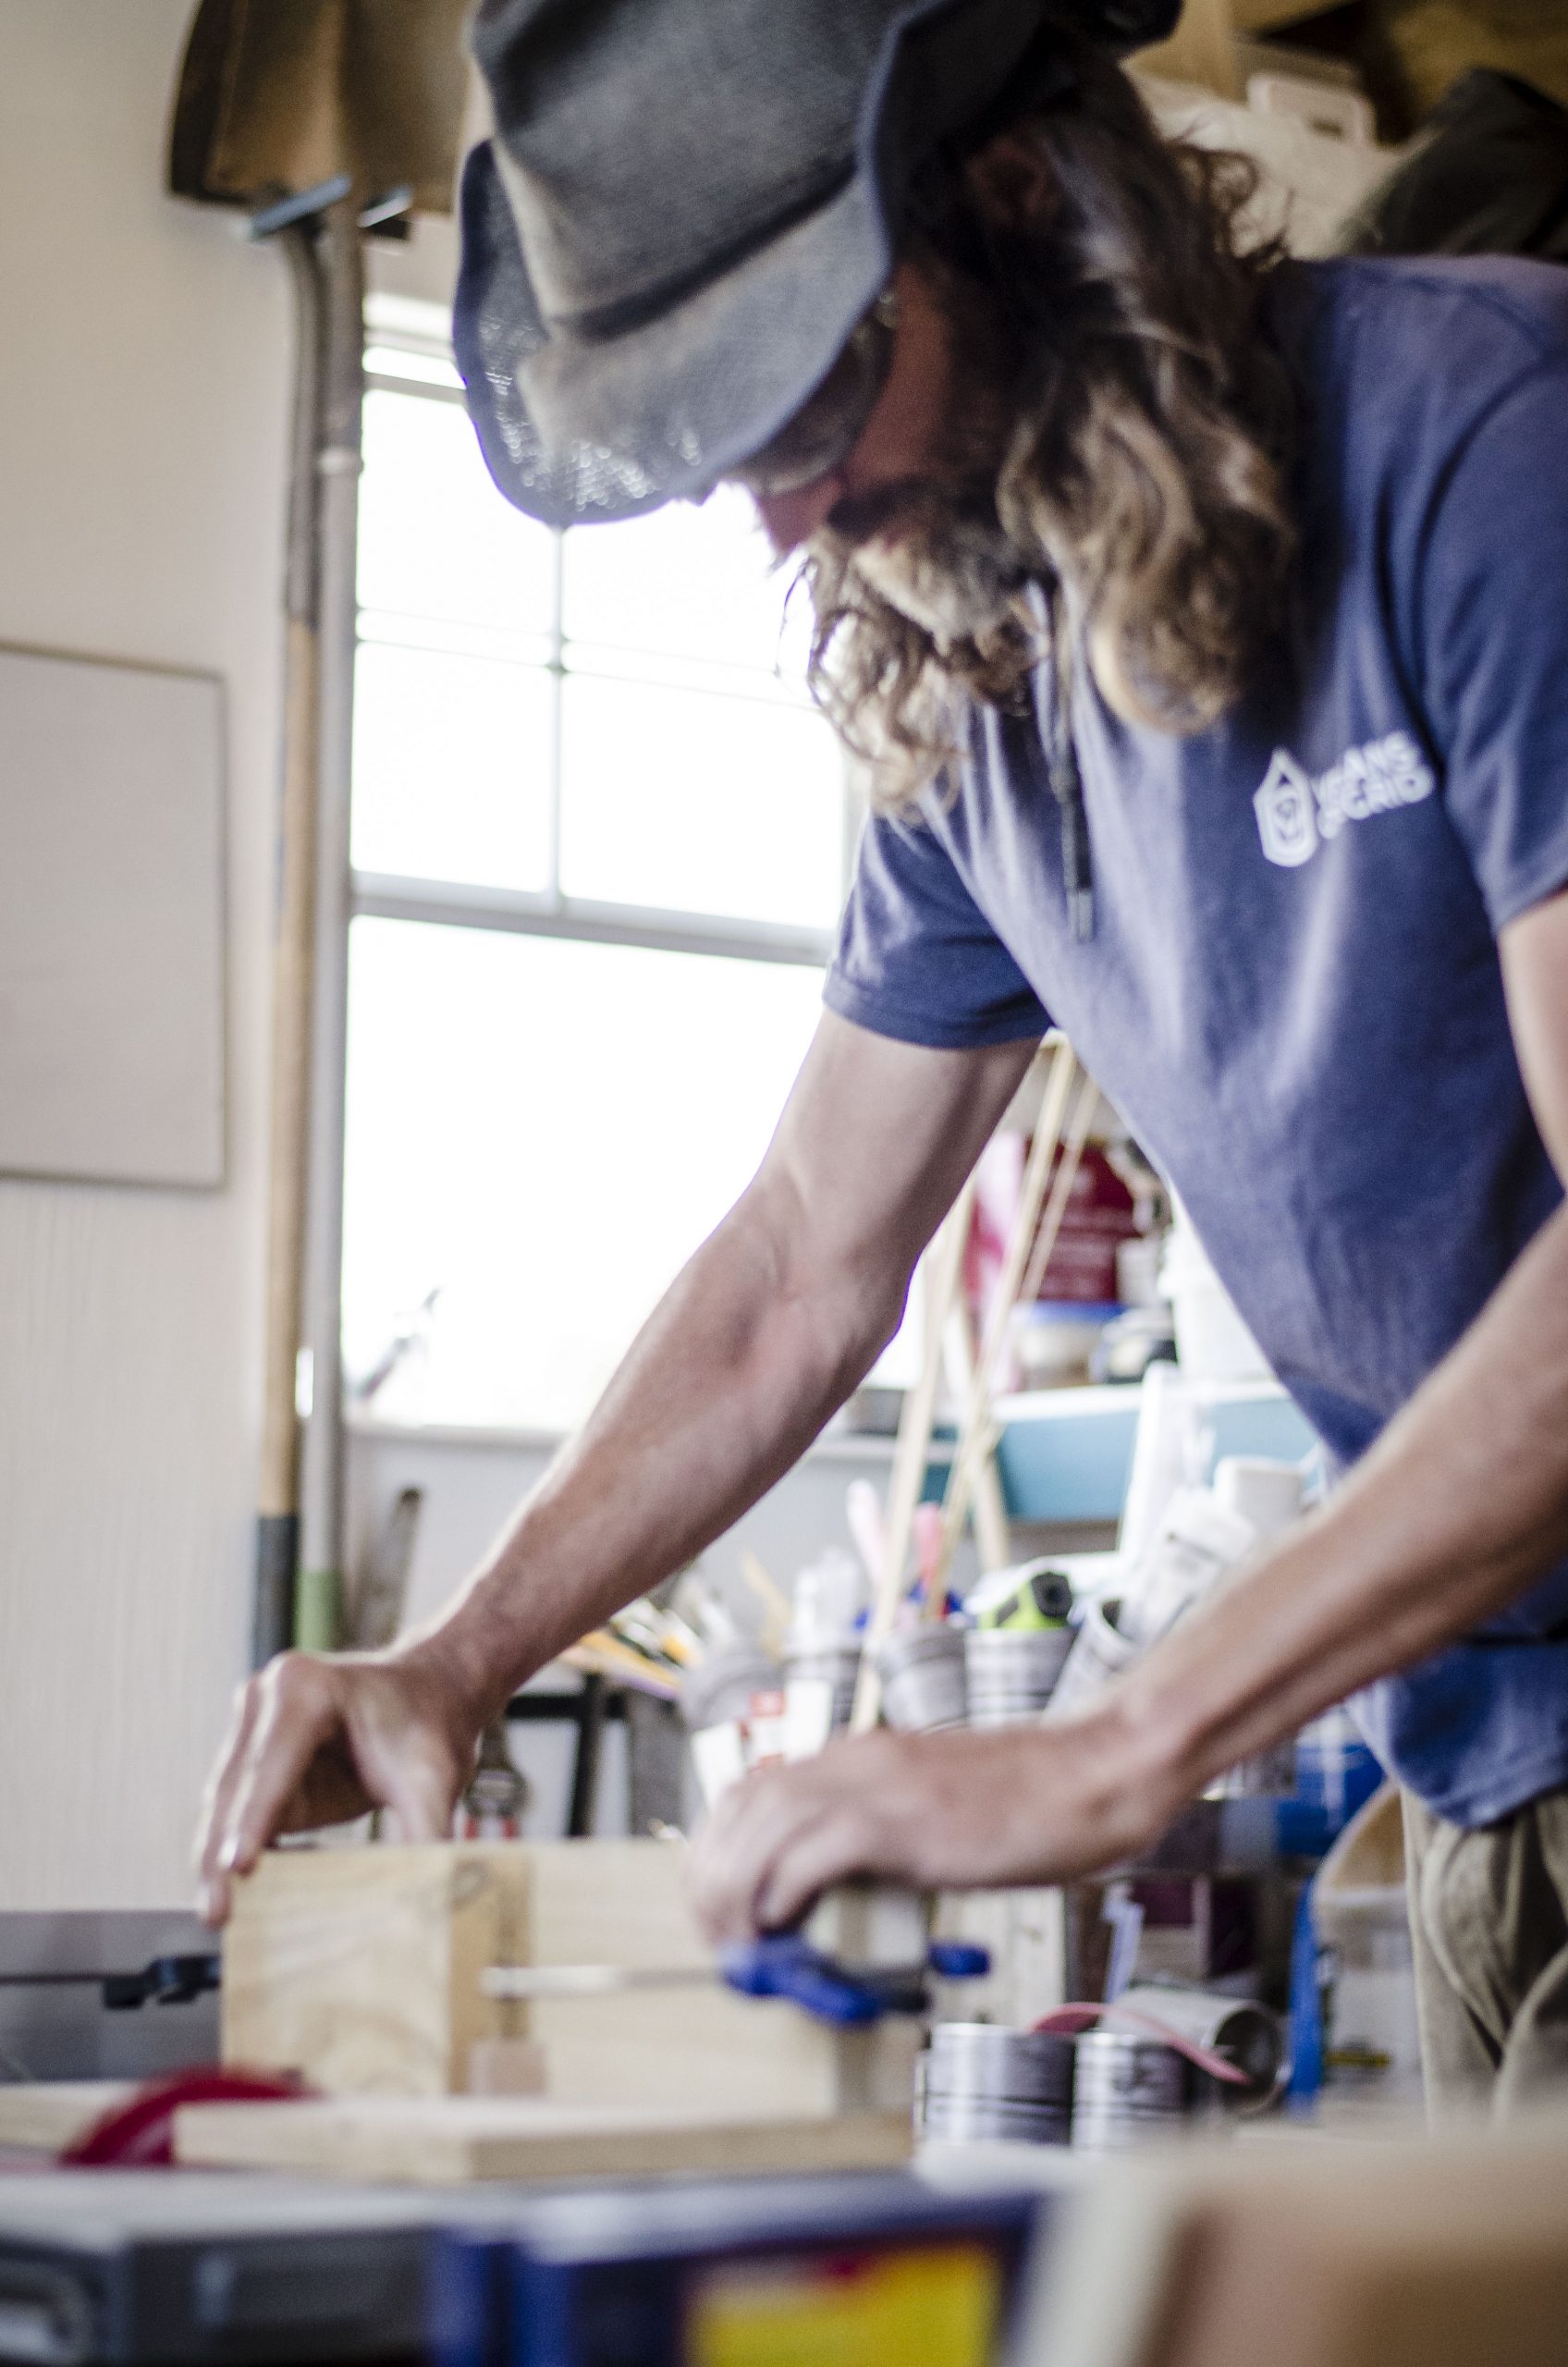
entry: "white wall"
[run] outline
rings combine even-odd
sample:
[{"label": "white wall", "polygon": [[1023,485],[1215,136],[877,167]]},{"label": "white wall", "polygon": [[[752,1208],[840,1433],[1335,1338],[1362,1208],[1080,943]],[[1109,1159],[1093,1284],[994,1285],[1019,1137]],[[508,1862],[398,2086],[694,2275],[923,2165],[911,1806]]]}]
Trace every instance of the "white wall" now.
[{"label": "white wall", "polygon": [[0,0],[0,641],[216,671],[228,686],[229,1088],[228,1182],[212,1195],[0,1181],[0,1907],[169,1904],[182,1897],[193,1803],[245,1650],[258,1428],[270,896],[280,678],[279,585],[290,371],[288,291],[282,257],[244,245],[232,216],[163,196],[163,140],[190,0]]}]

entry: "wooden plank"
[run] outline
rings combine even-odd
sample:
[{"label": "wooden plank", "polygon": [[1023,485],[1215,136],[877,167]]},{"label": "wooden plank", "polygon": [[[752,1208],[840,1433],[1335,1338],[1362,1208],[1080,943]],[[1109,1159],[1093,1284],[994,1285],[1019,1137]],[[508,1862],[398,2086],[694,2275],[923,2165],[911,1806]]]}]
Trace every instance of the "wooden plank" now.
[{"label": "wooden plank", "polygon": [[568,1841],[526,1846],[532,1876],[532,1962],[543,1965],[606,1965],[705,1968],[712,1965],[712,1952],[697,1926],[685,1889],[685,1851],[680,1844],[643,1839],[617,1841]]},{"label": "wooden plank", "polygon": [[827,2118],[563,2104],[528,2099],[365,2097],[295,2103],[190,2105],[175,2116],[176,2158],[189,2165],[286,2170],[351,2178],[448,2184],[494,2179],[557,2180],[602,2175],[627,2177],[674,2173],[726,2176],[887,2167],[906,2160],[913,2146],[908,2115],[851,2114]]},{"label": "wooden plank", "polygon": [[911,2020],[890,2018],[869,2028],[843,2030],[824,2024],[786,2001],[744,1998],[717,1984],[702,1988],[536,2002],[530,2009],[533,2035],[542,2042],[546,2065],[546,2094],[564,2101],[731,2111],[739,2102],[754,2113],[828,2116],[863,2108],[912,2112],[918,2031]]},{"label": "wooden plank", "polygon": [[1097,1090],[1082,1072],[1071,1045],[1063,1038],[1055,1044],[1005,1253],[993,1290],[975,1357],[973,1386],[965,1404],[944,1495],[941,1537],[925,1607],[927,1617],[939,1615],[956,1548],[964,1527],[978,1472],[994,1450],[993,1392],[1025,1269],[1033,1265],[1040,1218],[1059,1146],[1063,1147],[1062,1175],[1068,1171],[1063,1123],[1074,1081],[1080,1084],[1072,1127],[1087,1123],[1086,1112],[1098,1104]]},{"label": "wooden plank", "polygon": [[55,2153],[75,2141],[108,2111],[118,2106],[136,2092],[137,2082],[126,2080],[59,2081],[0,2084],[0,2149],[29,2150]]},{"label": "wooden plank", "polygon": [[892,1633],[906,1588],[906,1569],[915,1511],[925,1484],[937,1394],[942,1374],[942,1340],[949,1308],[958,1300],[963,1257],[974,1202],[975,1182],[973,1173],[966,1181],[923,1266],[924,1330],[921,1367],[915,1387],[905,1394],[887,1500],[882,1563],[866,1629],[850,1728],[856,1735],[874,1729],[880,1715],[880,1682],[876,1653]]}]

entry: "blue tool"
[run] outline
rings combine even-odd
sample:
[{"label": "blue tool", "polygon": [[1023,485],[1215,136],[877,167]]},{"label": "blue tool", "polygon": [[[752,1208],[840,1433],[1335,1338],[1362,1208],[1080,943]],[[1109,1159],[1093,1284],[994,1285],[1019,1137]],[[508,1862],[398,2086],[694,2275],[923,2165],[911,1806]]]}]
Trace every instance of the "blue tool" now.
[{"label": "blue tool", "polygon": [[719,1965],[724,1980],[738,1992],[750,1996],[788,1998],[819,2019],[846,2026],[874,2022],[889,2012],[920,2013],[929,2004],[925,1973],[950,1980],[984,1977],[991,1967],[985,1948],[948,1941],[929,1944],[924,1965],[886,1971],[865,1968],[849,1969],[797,1932],[769,1934],[720,1951]]}]

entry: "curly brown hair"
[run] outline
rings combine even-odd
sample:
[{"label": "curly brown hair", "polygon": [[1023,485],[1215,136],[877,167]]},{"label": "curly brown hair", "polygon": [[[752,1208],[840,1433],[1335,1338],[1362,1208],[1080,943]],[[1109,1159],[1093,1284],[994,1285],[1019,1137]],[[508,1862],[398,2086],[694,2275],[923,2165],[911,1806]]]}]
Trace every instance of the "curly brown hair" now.
[{"label": "curly brown hair", "polygon": [[1295,542],[1287,488],[1294,397],[1259,309],[1278,245],[1247,242],[1241,219],[1256,180],[1249,161],[1161,137],[1129,79],[1100,53],[1070,41],[1074,72],[1072,92],[1024,104],[962,164],[949,160],[928,175],[904,244],[974,333],[962,340],[1006,408],[999,454],[980,481],[981,524],[973,470],[957,516],[1011,557],[1016,595],[971,631],[939,638],[880,595],[857,564],[854,539],[829,527],[808,546],[799,578],[814,603],[811,686],[852,751],[868,761],[874,803],[906,805],[953,755],[969,701],[1016,708],[1027,696],[1030,673],[1054,649],[1059,668],[1079,634],[1101,694],[1123,718],[1181,734],[1203,730],[1229,708],[1250,680],[1280,621]]}]

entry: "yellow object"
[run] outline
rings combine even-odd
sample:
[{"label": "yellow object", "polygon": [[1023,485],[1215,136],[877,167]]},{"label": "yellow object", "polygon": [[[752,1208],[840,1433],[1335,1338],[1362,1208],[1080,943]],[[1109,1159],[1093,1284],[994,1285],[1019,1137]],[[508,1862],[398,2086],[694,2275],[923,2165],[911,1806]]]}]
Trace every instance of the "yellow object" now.
[{"label": "yellow object", "polygon": [[825,2254],[807,2261],[727,2266],[711,2272],[698,2286],[691,2305],[688,2354],[692,2367],[986,2367],[992,2357],[999,2300],[999,2272],[994,2256],[979,2245],[961,2243],[851,2258]]}]

